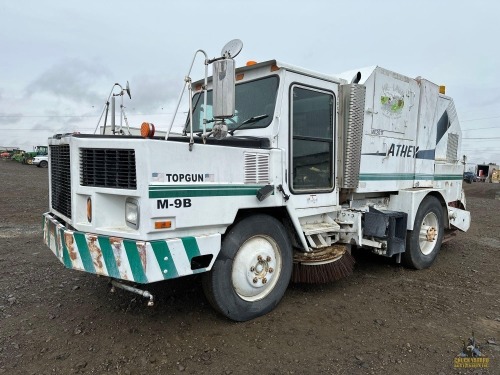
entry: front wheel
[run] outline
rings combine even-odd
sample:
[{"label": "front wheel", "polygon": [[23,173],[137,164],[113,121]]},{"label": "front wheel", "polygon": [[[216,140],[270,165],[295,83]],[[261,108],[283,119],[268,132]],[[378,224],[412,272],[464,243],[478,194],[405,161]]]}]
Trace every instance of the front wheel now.
[{"label": "front wheel", "polygon": [[416,215],[414,223],[414,230],[408,231],[406,247],[406,251],[403,253],[402,260],[404,265],[411,268],[420,269],[428,268],[434,261],[440,249],[444,232],[444,224],[443,209],[439,200],[433,196],[427,196],[421,203]]},{"label": "front wheel", "polygon": [[204,275],[203,287],[208,300],[215,309],[228,318],[237,321],[247,321],[268,313],[280,302],[290,281],[293,262],[292,247],[284,226],[276,219],[267,215],[254,215],[241,221],[233,227],[225,237],[218,257],[211,271]]},{"label": "front wheel", "polygon": [[42,168],[47,168],[48,166],[48,162],[44,160],[43,160],[37,165]]}]

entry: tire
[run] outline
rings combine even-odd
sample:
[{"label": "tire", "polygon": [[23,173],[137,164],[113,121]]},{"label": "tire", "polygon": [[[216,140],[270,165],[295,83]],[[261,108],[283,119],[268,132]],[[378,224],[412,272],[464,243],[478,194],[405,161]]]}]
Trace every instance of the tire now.
[{"label": "tire", "polygon": [[287,232],[282,224],[271,216],[259,214],[246,218],[235,225],[227,234],[223,240],[220,253],[210,272],[204,274],[203,287],[206,297],[215,310],[230,319],[236,321],[247,321],[263,315],[274,309],[283,297],[291,277],[293,262],[292,246]]},{"label": "tire", "polygon": [[433,196],[427,196],[421,203],[416,215],[414,223],[414,229],[407,232],[406,250],[402,255],[402,260],[404,265],[410,268],[419,269],[429,268],[434,261],[440,249],[444,233],[444,218],[443,209],[439,200]]},{"label": "tire", "polygon": [[43,160],[39,163],[39,167],[43,168],[47,168],[48,166],[48,162],[44,160]]}]

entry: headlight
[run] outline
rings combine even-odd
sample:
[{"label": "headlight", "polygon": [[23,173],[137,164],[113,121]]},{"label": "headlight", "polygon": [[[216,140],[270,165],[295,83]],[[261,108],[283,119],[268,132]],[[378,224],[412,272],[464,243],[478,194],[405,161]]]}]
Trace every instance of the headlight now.
[{"label": "headlight", "polygon": [[139,229],[139,219],[140,215],[139,204],[137,200],[133,198],[127,198],[125,205],[125,218],[127,225],[135,229]]}]

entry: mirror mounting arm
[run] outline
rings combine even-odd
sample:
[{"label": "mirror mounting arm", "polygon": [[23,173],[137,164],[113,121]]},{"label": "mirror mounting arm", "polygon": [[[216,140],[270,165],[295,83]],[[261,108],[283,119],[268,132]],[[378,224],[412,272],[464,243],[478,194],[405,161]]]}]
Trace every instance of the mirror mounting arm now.
[{"label": "mirror mounting arm", "polygon": [[222,57],[215,58],[208,60],[207,61],[207,65],[217,61],[229,58],[232,58],[229,56],[220,56]]},{"label": "mirror mounting arm", "polygon": [[[206,52],[200,49],[195,52],[191,64],[185,79],[185,84],[184,84],[180,94],[171,122],[165,136],[165,140],[167,140],[169,136],[171,130],[183,96],[186,86],[191,84],[191,78],[189,77],[193,67],[196,58],[199,52],[205,56],[205,76],[204,103],[206,108],[206,89],[208,78],[208,66],[206,63],[208,61],[208,56]],[[190,115],[190,131],[191,139],[193,138],[192,125],[192,114],[190,109],[189,117]]]},{"label": "mirror mounting arm", "polygon": [[[221,60],[227,60],[227,64],[230,65],[232,72],[232,80],[233,92],[231,97],[232,99],[233,111],[234,113],[234,63],[233,58],[239,54],[244,44],[238,39],[234,39],[227,43],[223,48],[221,53],[221,57],[212,59],[208,59],[206,52],[200,49],[195,52],[191,65],[185,79],[185,83],[181,91],[176,108],[173,115],[170,125],[165,136],[165,140],[167,140],[171,130],[183,96],[186,86],[188,86],[190,96],[189,101],[190,105],[189,109],[190,129],[190,136],[189,149],[191,152],[194,144],[193,131],[193,113],[192,98],[191,94],[193,89],[191,79],[189,76],[193,67],[197,54],[202,52],[205,57],[204,63],[205,69],[204,85],[202,86],[204,98],[204,107],[206,110],[207,104],[208,72],[208,65]],[[203,140],[205,141],[207,137],[206,129],[207,119],[207,110],[204,111],[203,126]],[[223,118],[228,116],[224,112],[219,116],[213,116]],[[225,75],[226,66],[223,66],[224,74]],[[221,128],[220,134],[224,133],[223,129]],[[215,71],[213,75],[215,76]]]}]

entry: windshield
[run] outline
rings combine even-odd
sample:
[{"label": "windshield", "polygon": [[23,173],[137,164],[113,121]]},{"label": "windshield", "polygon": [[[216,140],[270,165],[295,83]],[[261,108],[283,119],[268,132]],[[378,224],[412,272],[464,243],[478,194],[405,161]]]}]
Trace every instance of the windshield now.
[{"label": "windshield", "polygon": [[[273,117],[278,85],[278,76],[270,76],[265,78],[243,83],[236,85],[235,91],[236,95],[235,106],[235,116],[225,120],[228,130],[243,129],[267,127],[271,122]],[[203,92],[193,95],[193,131],[198,132],[203,131],[203,121],[205,109],[203,105]],[[212,91],[207,91],[207,113],[206,117],[208,121],[213,120],[212,111]],[[207,131],[212,129],[214,122],[209,122],[206,126]],[[190,124],[188,120],[187,126]]]}]

